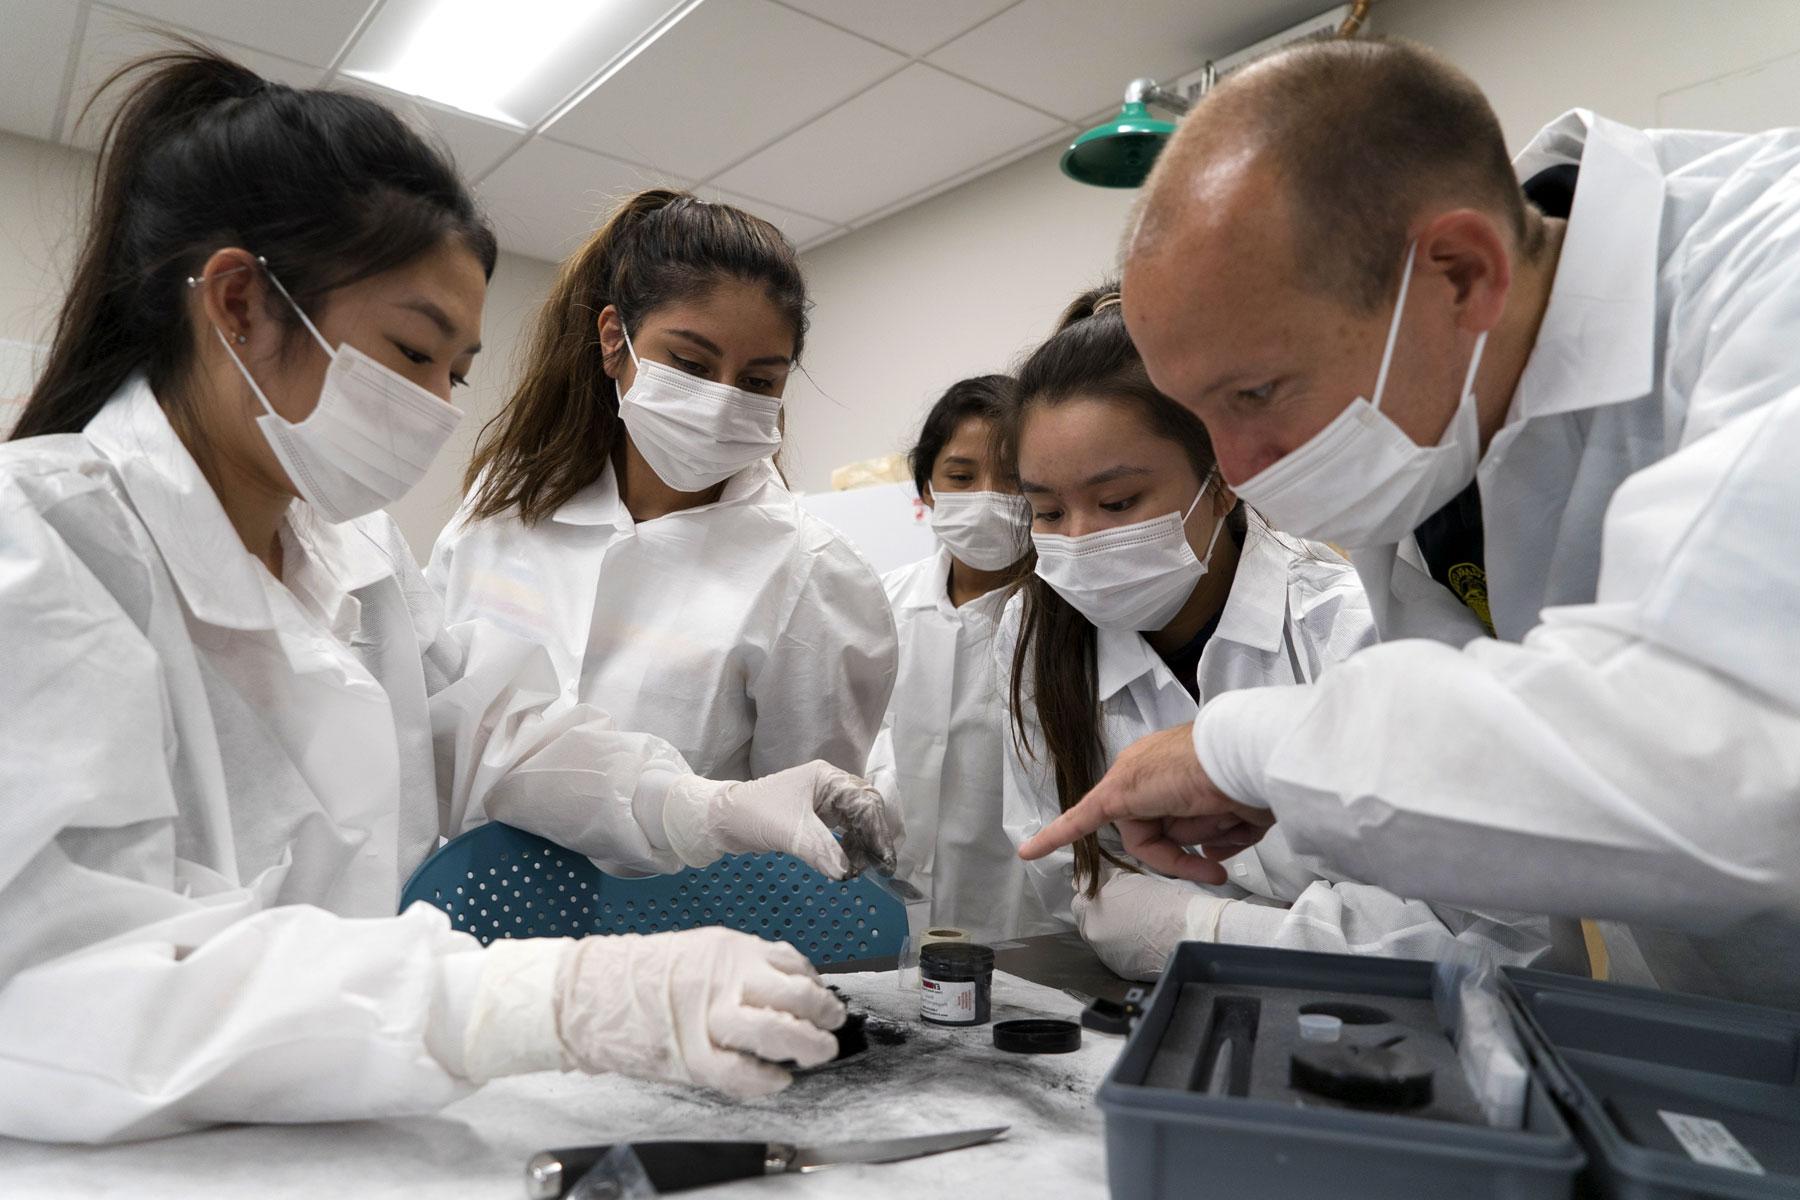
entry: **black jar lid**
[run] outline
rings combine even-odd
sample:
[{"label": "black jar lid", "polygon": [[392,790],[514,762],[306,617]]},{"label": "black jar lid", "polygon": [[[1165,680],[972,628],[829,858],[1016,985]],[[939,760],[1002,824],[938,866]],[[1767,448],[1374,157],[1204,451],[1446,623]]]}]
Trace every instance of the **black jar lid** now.
[{"label": "black jar lid", "polygon": [[920,952],[920,968],[934,979],[955,981],[972,979],[991,972],[994,965],[994,951],[986,945],[964,942],[934,942],[925,946]]},{"label": "black jar lid", "polygon": [[1019,1019],[999,1022],[993,1026],[993,1041],[996,1048],[1013,1053],[1046,1054],[1068,1053],[1078,1050],[1081,1044],[1080,1026],[1070,1021],[1055,1019]]}]

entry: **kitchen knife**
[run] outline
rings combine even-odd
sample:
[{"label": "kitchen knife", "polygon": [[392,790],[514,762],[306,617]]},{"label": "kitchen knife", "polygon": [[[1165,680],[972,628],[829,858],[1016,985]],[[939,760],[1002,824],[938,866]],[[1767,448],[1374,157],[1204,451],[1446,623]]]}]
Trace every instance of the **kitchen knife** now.
[{"label": "kitchen knife", "polygon": [[[1000,1137],[1010,1127],[999,1127],[879,1140],[862,1140],[807,1147],[794,1144],[733,1141],[648,1141],[630,1143],[652,1185],[660,1192],[678,1191],[764,1175],[811,1172],[834,1165],[895,1162],[980,1145]],[[527,1200],[559,1200],[573,1189],[584,1173],[614,1149],[610,1144],[542,1151],[525,1166]]]}]

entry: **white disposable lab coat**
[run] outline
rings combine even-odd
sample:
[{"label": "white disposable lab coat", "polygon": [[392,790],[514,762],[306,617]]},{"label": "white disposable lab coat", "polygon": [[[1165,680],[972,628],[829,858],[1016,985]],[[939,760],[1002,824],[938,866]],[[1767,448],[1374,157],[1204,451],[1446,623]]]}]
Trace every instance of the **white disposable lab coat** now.
[{"label": "white disposable lab coat", "polygon": [[[1097,637],[1098,690],[1102,701],[1103,746],[1109,763],[1131,743],[1151,733],[1193,721],[1202,708],[1239,689],[1279,690],[1309,681],[1376,639],[1368,605],[1352,569],[1328,549],[1271,534],[1254,521],[1248,529],[1227,604],[1200,657],[1198,705],[1140,633],[1099,630]],[[1218,927],[1218,941],[1319,951],[1436,959],[1456,941],[1480,947],[1507,964],[1539,963],[1553,950],[1548,920],[1508,913],[1466,911],[1409,899],[1355,880],[1295,851],[1277,827],[1258,846],[1229,860],[1230,884],[1205,890],[1238,901],[1223,908]],[[1026,681],[1024,721],[1031,756],[1023,758],[1009,736],[1005,776],[1005,828],[1016,844],[1035,834],[1062,811]],[[1071,927],[1073,850],[1065,849],[1028,866],[1048,909]],[[1021,601],[1008,604],[996,645],[1008,667],[1018,635]],[[1118,854],[1122,845],[1109,826],[1102,843]]]},{"label": "white disposable lab coat", "polygon": [[0,988],[0,1134],[81,1141],[151,1136],[221,1121],[313,1121],[430,1111],[467,1090],[451,1071],[483,959],[479,944],[423,905],[395,917],[400,886],[440,837],[490,817],[536,830],[628,871],[680,870],[676,856],[651,844],[633,818],[634,795],[686,768],[670,746],[653,737],[619,732],[585,707],[543,715],[558,694],[542,649],[478,625],[447,629],[393,522],[383,513],[333,527],[296,502],[283,532],[285,587],[249,555],[144,382],[132,382],[81,433],[0,444]]},{"label": "white disposable lab coat", "polygon": [[[1579,180],[1548,308],[1507,417],[1479,464],[1489,601],[1499,640],[1395,641],[1359,655],[1311,688],[1230,696],[1205,711],[1195,730],[1200,759],[1229,795],[1271,805],[1294,847],[1408,895],[1628,920],[1655,980],[1669,987],[1800,1007],[1800,424],[1800,129],[1747,136],[1633,129],[1577,111],[1543,130],[1516,163],[1522,179],[1556,164],[1579,163]],[[1449,596],[1410,565],[1412,545],[1357,553],[1383,635],[1467,638],[1441,630]]]},{"label": "white disposable lab coat", "polygon": [[549,648],[567,696],[603,707],[622,727],[651,732],[675,744],[700,775],[747,780],[820,758],[852,773],[863,769],[894,684],[897,637],[878,576],[842,536],[801,507],[766,460],[732,476],[718,502],[636,523],[620,498],[612,469],[539,525],[528,527],[512,517],[468,523],[460,516],[441,534],[426,574],[453,620],[480,618]]},{"label": "white disposable lab coat", "polygon": [[941,547],[935,555],[891,572],[883,578],[899,632],[900,664],[893,699],[866,773],[900,815],[905,831],[900,853],[900,876],[931,898],[932,924],[960,928],[985,938],[1008,938],[1054,932],[1062,926],[1045,911],[1002,824],[1002,761],[1007,733],[1006,701],[994,668],[993,635],[1007,592],[1001,588],[956,608],[948,597],[950,554]]}]

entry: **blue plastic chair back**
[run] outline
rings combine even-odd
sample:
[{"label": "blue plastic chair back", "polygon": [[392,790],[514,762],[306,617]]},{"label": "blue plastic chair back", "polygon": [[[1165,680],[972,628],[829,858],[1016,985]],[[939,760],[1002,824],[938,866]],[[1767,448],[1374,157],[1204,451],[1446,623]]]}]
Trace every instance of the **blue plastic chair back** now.
[{"label": "blue plastic chair back", "polygon": [[770,854],[728,856],[705,868],[636,880],[607,875],[581,854],[505,824],[490,822],[453,838],[419,866],[402,891],[401,910],[420,900],[446,912],[453,926],[481,939],[650,933],[720,924],[772,940],[789,941],[818,966],[899,953],[907,928],[905,907],[872,883],[860,879],[836,883],[790,855]]}]

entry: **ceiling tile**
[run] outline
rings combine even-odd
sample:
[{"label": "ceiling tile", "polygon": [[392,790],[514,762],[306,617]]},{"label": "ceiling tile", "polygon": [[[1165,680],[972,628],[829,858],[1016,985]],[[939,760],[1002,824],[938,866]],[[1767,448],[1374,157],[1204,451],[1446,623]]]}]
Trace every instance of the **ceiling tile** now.
[{"label": "ceiling tile", "polygon": [[5,30],[0,42],[0,129],[46,140],[56,140],[56,112],[61,98],[65,72],[73,49],[80,9],[76,3],[46,3],[42,0],[0,0],[0,29]]},{"label": "ceiling tile", "polygon": [[707,178],[902,66],[905,58],[768,0],[707,0],[552,126],[557,139],[633,161],[649,162],[694,178]]},{"label": "ceiling tile", "polygon": [[706,201],[729,204],[761,217],[773,224],[796,246],[808,244],[839,229],[834,223],[767,203],[760,200],[708,186],[697,189],[697,194]]},{"label": "ceiling tile", "polygon": [[929,67],[916,64],[844,104],[712,181],[718,186],[840,223],[849,223],[900,198],[1055,132],[1060,122]]},{"label": "ceiling tile", "polygon": [[1072,139],[1076,131],[1073,126],[1065,126],[1041,139],[1026,143],[1000,156],[986,160],[972,169],[944,179],[924,189],[900,196],[887,206],[864,214],[852,223],[852,228],[862,228],[886,218],[942,193],[967,183],[1053,145],[1063,144]]},{"label": "ceiling tile", "polygon": [[903,4],[890,0],[782,0],[791,7],[798,8],[914,57],[932,50],[1011,5],[1017,0],[908,0]]},{"label": "ceiling tile", "polygon": [[1136,0],[1128,6],[1081,0],[1025,0],[930,55],[927,61],[1073,121],[1089,111],[1120,100],[1127,82],[1145,75],[1167,81],[1235,52],[1332,7],[1326,0],[1245,0],[1239,3],[1194,4],[1191,0]]},{"label": "ceiling tile", "polygon": [[[172,48],[167,37],[145,26],[143,18],[95,4],[90,10],[63,130],[63,140],[89,150],[97,149],[106,125],[122,93],[115,89],[76,128],[76,122],[96,88],[118,67],[141,55]],[[205,42],[267,79],[296,87],[315,87],[323,77],[324,70],[209,37]]]},{"label": "ceiling tile", "polygon": [[[537,127],[569,100],[653,44],[699,0],[549,0],[509,6],[505,0],[459,0],[455,10],[437,0],[384,0],[339,66],[340,72],[521,128]],[[555,20],[551,32],[544,32],[541,21]],[[471,20],[444,20],[461,15]]]},{"label": "ceiling tile", "polygon": [[312,66],[329,67],[370,6],[371,0],[239,0],[114,0],[114,6],[159,23],[174,24],[207,36]]},{"label": "ceiling tile", "polygon": [[427,137],[448,148],[462,174],[470,180],[478,179],[523,140],[523,131],[479,118],[347,76],[338,76],[332,88],[366,94],[393,109]]},{"label": "ceiling tile", "polygon": [[818,236],[808,241],[797,245],[797,250],[803,255],[835,240],[852,231],[847,227],[834,227],[828,232]]},{"label": "ceiling tile", "polygon": [[504,248],[557,263],[573,252],[620,200],[641,189],[654,186],[690,187],[692,182],[542,137],[528,142],[481,183],[478,193],[495,225]]}]

